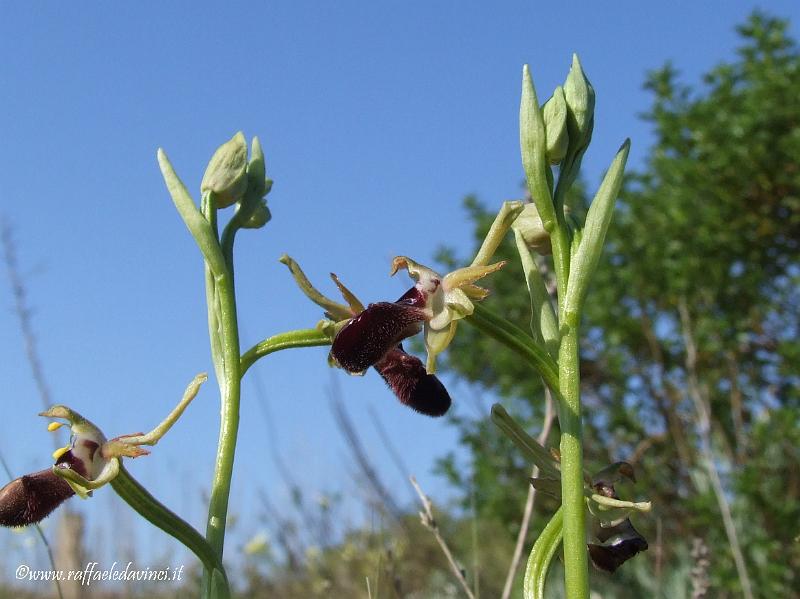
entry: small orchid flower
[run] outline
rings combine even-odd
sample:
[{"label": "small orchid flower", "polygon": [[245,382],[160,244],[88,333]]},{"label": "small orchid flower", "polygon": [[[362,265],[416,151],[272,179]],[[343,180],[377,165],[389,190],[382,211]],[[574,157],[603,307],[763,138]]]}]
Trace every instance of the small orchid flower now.
[{"label": "small orchid flower", "polygon": [[[624,479],[636,482],[633,466],[626,462],[616,462],[585,480],[586,503],[590,514],[588,531],[590,539],[587,544],[590,558],[595,567],[606,572],[613,573],[625,562],[639,553],[648,549],[648,542],[634,527],[629,516],[636,512],[649,512],[651,508],[650,502],[635,502],[620,500],[614,485]],[[560,476],[550,475],[529,479],[535,488],[560,500],[561,496],[561,485]]]},{"label": "small orchid flower", "polygon": [[[392,275],[404,266],[417,283],[395,302],[377,302],[365,307],[335,276],[331,275],[349,305],[343,305],[328,299],[313,287],[295,261],[284,255],[280,261],[288,266],[299,287],[311,300],[325,309],[328,317],[336,321],[332,328],[330,322],[322,325],[332,330],[331,361],[351,374],[362,375],[372,366],[378,371],[401,402],[426,415],[441,416],[450,408],[451,400],[445,388],[434,374],[435,356],[446,348],[455,333],[456,321],[472,313],[474,308],[471,299],[483,299],[489,292],[473,284],[477,280],[502,267],[504,263],[463,268],[442,276],[406,257],[396,257],[392,264]],[[401,341],[420,332],[424,328],[428,357],[427,366],[404,350]]]},{"label": "small orchid flower", "polygon": [[[67,499],[76,494],[83,498],[90,496],[94,490],[112,481],[119,474],[122,457],[135,458],[149,453],[141,445],[155,445],[171,427],[198,393],[200,386],[208,377],[200,373],[188,386],[181,401],[160,425],[147,434],[140,433],[125,435],[108,440],[97,426],[67,406],[56,405],[39,415],[49,418],[67,421],[71,432],[70,443],[52,453],[56,463],[51,468],[17,478],[0,489],[0,526],[23,526],[39,522]],[[61,428],[66,423],[55,421],[48,424],[48,430],[52,432]]]}]

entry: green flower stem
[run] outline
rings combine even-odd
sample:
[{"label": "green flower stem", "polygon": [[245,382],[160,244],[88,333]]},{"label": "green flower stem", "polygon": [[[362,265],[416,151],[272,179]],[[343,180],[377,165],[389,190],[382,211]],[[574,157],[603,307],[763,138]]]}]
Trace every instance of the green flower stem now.
[{"label": "green flower stem", "polygon": [[558,366],[545,348],[537,344],[533,338],[518,327],[480,304],[475,304],[473,313],[464,319],[485,333],[499,341],[525,358],[537,371],[542,377],[546,385],[558,396],[559,392],[559,381]]},{"label": "green flower stem", "polygon": [[240,369],[241,377],[259,359],[269,354],[289,348],[323,346],[331,344],[330,336],[319,329],[301,329],[274,335],[259,342],[242,355]]},{"label": "green flower stem", "polygon": [[[225,377],[224,364],[222,357],[221,336],[217,292],[216,288],[215,275],[207,260],[205,264],[205,281],[207,301],[208,324],[212,361],[214,365],[217,381],[223,381]],[[216,240],[218,235],[217,218],[217,212],[211,203],[211,199],[208,194],[204,194],[201,203],[202,214],[208,223]]]},{"label": "green flower stem", "polygon": [[227,265],[230,271],[233,272],[233,251],[236,234],[243,226],[252,213],[257,205],[257,202],[251,202],[244,206],[237,205],[236,211],[224,229],[221,238],[220,246]]},{"label": "green flower stem", "polygon": [[588,598],[588,561],[585,534],[585,514],[582,439],[579,363],[578,346],[578,318],[574,315],[568,314],[562,326],[562,336],[559,354],[559,377],[561,398],[559,413],[559,422],[561,430],[560,452],[561,456],[562,490],[562,505],[564,521],[563,541],[564,545],[565,582],[566,596],[572,599],[581,599]]},{"label": "green flower stem", "polygon": [[[212,354],[218,376],[221,398],[221,419],[215,471],[212,481],[206,532],[206,538],[221,561],[223,553],[227,514],[239,421],[240,387],[240,353],[236,304],[232,273],[226,264],[222,272],[218,272],[207,262],[206,284]],[[216,234],[216,210],[206,193],[202,203],[202,213]],[[210,572],[206,570],[206,590],[210,589],[207,582]]]},{"label": "green flower stem", "polygon": [[119,473],[110,483],[115,492],[139,514],[154,525],[179,541],[191,550],[200,560],[207,572],[214,572],[218,573],[216,577],[220,582],[216,590],[218,597],[229,597],[230,595],[226,573],[221,559],[201,534],[190,525],[158,501],[139,483],[131,476],[124,466],[120,466]]},{"label": "green flower stem", "polygon": [[[562,539],[564,515],[563,508],[559,508],[553,516],[537,539],[530,554],[525,573],[523,587],[524,599],[544,599],[544,589],[550,563]],[[571,597],[568,592],[566,597]]]}]

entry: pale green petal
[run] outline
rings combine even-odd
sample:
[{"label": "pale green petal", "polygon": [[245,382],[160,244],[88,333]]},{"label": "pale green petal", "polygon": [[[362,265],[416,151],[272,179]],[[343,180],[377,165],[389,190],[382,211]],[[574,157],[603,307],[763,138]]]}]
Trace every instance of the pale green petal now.
[{"label": "pale green petal", "polygon": [[436,330],[426,325],[424,335],[428,356],[426,364],[426,371],[432,375],[435,371],[435,360],[437,355],[445,350],[455,335],[457,324],[454,320],[445,329]]},{"label": "pale green petal", "polygon": [[474,282],[502,268],[506,263],[504,260],[487,266],[470,266],[458,269],[446,275],[443,280],[443,287],[446,292]]},{"label": "pale green petal", "polygon": [[452,318],[455,320],[463,318],[472,314],[474,310],[474,305],[465,292],[461,289],[455,289],[450,291],[445,292],[445,302],[450,311],[453,312]]}]

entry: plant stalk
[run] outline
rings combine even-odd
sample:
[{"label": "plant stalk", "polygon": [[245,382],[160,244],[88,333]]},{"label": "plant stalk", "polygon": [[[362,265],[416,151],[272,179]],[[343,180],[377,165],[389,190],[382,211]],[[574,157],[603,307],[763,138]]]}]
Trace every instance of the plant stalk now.
[{"label": "plant stalk", "polygon": [[566,597],[570,599],[588,599],[588,561],[585,531],[585,512],[582,443],[578,329],[578,316],[566,313],[562,331],[562,336],[559,354],[559,381],[562,400],[559,404],[559,419],[561,431],[560,451],[561,457],[564,561]]}]

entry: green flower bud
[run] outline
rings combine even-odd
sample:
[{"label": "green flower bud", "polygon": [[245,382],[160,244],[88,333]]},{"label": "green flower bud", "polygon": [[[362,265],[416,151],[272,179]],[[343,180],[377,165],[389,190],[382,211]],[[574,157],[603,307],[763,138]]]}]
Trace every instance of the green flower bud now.
[{"label": "green flower bud", "polygon": [[250,229],[257,229],[263,227],[271,218],[271,214],[264,199],[261,199],[258,204],[257,204],[248,218],[242,225],[243,228]]},{"label": "green flower bud", "polygon": [[546,153],[548,161],[551,165],[559,164],[565,157],[568,149],[569,139],[567,124],[567,106],[563,88],[559,85],[555,90],[553,96],[543,105],[543,116],[545,124],[547,149]]},{"label": "green flower bud", "polygon": [[594,119],[595,93],[592,86],[586,77],[579,62],[577,55],[573,55],[573,62],[564,85],[563,89],[567,106],[567,123],[570,146],[574,145],[574,152],[577,153],[585,149],[589,144],[592,134]]},{"label": "green flower bud", "polygon": [[253,137],[251,147],[251,158],[247,168],[247,187],[248,193],[256,197],[261,198],[268,193],[266,182],[266,173],[264,156],[262,148],[258,137]]},{"label": "green flower bud", "polygon": [[523,209],[512,225],[512,228],[520,232],[527,246],[541,255],[548,255],[552,253],[550,237],[544,227],[535,205],[529,202]]},{"label": "green flower bud", "polygon": [[244,194],[247,188],[248,181],[247,172],[247,146],[245,138],[242,132],[238,132],[235,136],[217,149],[209,162],[201,183],[201,193],[213,192],[217,208],[225,208],[237,202]]}]

